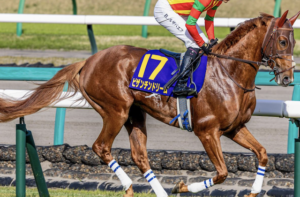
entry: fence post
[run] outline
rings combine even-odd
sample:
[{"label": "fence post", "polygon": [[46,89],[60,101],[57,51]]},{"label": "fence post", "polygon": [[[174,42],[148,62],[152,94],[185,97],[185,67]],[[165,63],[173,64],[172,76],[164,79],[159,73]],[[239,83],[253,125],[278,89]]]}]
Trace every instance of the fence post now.
[{"label": "fence post", "polygon": [[[18,13],[18,14],[22,14],[24,10],[25,0],[20,0],[19,4]],[[17,36],[21,36],[22,34],[22,23],[17,23],[17,30],[16,34],[17,32]]]},{"label": "fence post", "polygon": [[77,7],[76,0],[72,0],[73,8],[73,15],[77,15]]},{"label": "fence post", "polygon": [[[95,38],[94,35],[92,27],[92,25],[87,25],[87,29],[90,42],[91,46],[92,54],[94,54],[98,52],[98,51]],[[72,0],[73,4],[73,14],[76,15],[77,15],[77,7],[76,0]]]},{"label": "fence post", "polygon": [[[288,138],[287,153],[289,154],[293,154],[295,151],[295,139],[298,138],[298,130],[297,126],[290,121],[289,124]],[[294,101],[300,101],[300,84],[295,84],[294,87],[292,99]]]},{"label": "fence post", "polygon": [[280,17],[281,15],[281,1],[283,0],[275,0],[275,4],[274,13],[273,12],[274,17]]},{"label": "fence post", "polygon": [[87,29],[90,42],[91,46],[92,54],[94,54],[98,52],[98,51],[95,38],[94,35],[92,27],[92,25],[87,25]]},{"label": "fence post", "polygon": [[20,197],[24,197],[26,196],[25,181],[25,174],[26,162],[25,158],[26,142],[26,126],[24,122],[24,117],[21,117],[20,120],[20,124],[17,124],[16,127],[16,196]]},{"label": "fence post", "polygon": [[294,196],[296,197],[300,196],[300,166],[300,126],[299,128],[299,132],[298,139],[295,139],[295,151],[294,160],[295,160],[294,164],[295,168],[294,171],[294,182],[295,180],[294,187]]},{"label": "fence post", "polygon": [[[54,138],[54,145],[62,145],[64,142],[64,130],[65,122],[66,108],[57,108],[56,113],[55,121]],[[68,84],[66,83],[63,91],[67,91],[68,89]]]},{"label": "fence post", "polygon": [[[144,8],[144,12],[143,16],[147,16],[149,15],[149,11],[151,3],[151,0],[146,0],[145,6]],[[147,34],[148,34],[147,30],[147,26],[145,25],[143,25],[142,28],[142,37],[147,38]]]},{"label": "fence post", "polygon": [[40,162],[38,156],[32,133],[31,131],[27,131],[26,134],[26,144],[27,150],[29,157],[31,166],[35,179],[36,184],[39,192],[39,196],[44,197],[48,197],[50,196],[48,190],[43,173]]}]

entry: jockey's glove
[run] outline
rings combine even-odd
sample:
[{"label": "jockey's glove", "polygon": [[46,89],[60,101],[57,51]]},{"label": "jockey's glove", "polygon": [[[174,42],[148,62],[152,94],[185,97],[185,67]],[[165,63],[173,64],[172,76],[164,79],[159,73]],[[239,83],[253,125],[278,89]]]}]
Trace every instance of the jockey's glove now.
[{"label": "jockey's glove", "polygon": [[216,37],[215,39],[211,39],[210,42],[210,44],[212,47],[218,43],[218,39]]},{"label": "jockey's glove", "polygon": [[211,51],[213,46],[217,44],[218,40],[217,38],[215,39],[211,39],[210,43],[205,43],[200,47],[205,54],[210,54]]},{"label": "jockey's glove", "polygon": [[210,44],[206,43],[204,44],[200,47],[203,52],[208,55],[211,51],[212,46]]}]

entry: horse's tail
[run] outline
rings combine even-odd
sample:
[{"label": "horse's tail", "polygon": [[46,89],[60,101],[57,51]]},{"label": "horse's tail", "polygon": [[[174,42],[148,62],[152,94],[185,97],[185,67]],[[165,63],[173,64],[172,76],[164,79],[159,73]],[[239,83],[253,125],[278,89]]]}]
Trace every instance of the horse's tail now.
[{"label": "horse's tail", "polygon": [[0,98],[0,122],[6,122],[14,119],[20,117],[34,113],[45,107],[64,99],[72,96],[73,94],[68,94],[61,98],[60,97],[64,88],[65,83],[68,82],[68,86],[75,94],[79,89],[79,76],[78,74],[85,64],[85,60],[81,62],[75,63],[71,65],[66,67],[58,72],[54,77],[45,83],[36,88],[32,93],[22,100],[18,100],[6,99]]}]

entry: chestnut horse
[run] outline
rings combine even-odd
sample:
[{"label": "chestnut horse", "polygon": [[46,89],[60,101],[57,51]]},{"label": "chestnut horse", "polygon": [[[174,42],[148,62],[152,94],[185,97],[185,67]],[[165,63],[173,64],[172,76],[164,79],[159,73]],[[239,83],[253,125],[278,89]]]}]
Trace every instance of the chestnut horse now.
[{"label": "chestnut horse", "polygon": [[[80,91],[89,104],[100,114],[104,121],[102,131],[93,145],[93,151],[107,164],[113,161],[111,151],[112,143],[124,125],[129,135],[132,158],[142,173],[146,173],[150,168],[147,155],[146,144],[147,139],[146,118],[147,113],[158,120],[167,124],[177,115],[176,99],[172,98],[167,102],[167,97],[161,95],[160,99],[153,97],[149,97],[149,93],[134,90],[129,88],[130,81],[142,56],[146,53],[147,49],[130,46],[115,46],[101,51],[84,61],[72,64],[58,72],[52,79],[36,88],[34,92],[28,97],[19,101],[0,99],[0,122],[6,122],[16,118],[37,112],[42,108],[58,101],[66,81],[74,92]],[[244,91],[240,86],[252,90],[255,86],[255,78],[259,69],[258,65],[243,63],[238,61],[218,58],[214,56],[209,56],[205,81],[202,89],[197,96],[191,99],[191,108],[193,131],[202,143],[217,172],[216,176],[212,179],[214,184],[219,184],[225,181],[228,174],[221,149],[220,138],[223,135],[244,147],[254,152],[259,161],[259,166],[266,167],[268,160],[265,148],[254,138],[245,125],[250,119],[256,104],[255,91]],[[275,21],[275,29],[293,31],[293,25],[300,12],[290,19],[286,20],[287,11],[282,17],[278,18],[265,14],[240,24],[231,34],[213,48],[214,53],[225,55],[246,60],[261,62],[263,58],[261,50],[270,25]],[[268,60],[276,75],[276,81],[279,85],[286,86],[293,81],[293,53],[282,55],[270,55]],[[280,33],[277,38],[272,35],[269,40],[272,45],[266,45],[266,50],[284,51],[287,46],[294,46],[295,42],[293,36],[288,37]],[[180,193],[189,191],[189,187],[180,181],[172,191]],[[256,191],[251,191],[250,196],[257,196],[262,186],[259,181]],[[133,196],[133,188],[129,185],[124,196]],[[171,126],[180,127],[176,120]]]}]

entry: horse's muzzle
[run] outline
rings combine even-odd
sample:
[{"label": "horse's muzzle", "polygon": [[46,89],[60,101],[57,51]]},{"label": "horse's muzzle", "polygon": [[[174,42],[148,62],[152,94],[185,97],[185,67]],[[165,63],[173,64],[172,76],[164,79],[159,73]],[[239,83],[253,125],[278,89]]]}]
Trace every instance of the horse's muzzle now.
[{"label": "horse's muzzle", "polygon": [[282,85],[286,87],[287,86],[292,82],[293,81],[291,81],[289,76],[285,76],[282,80]]}]

